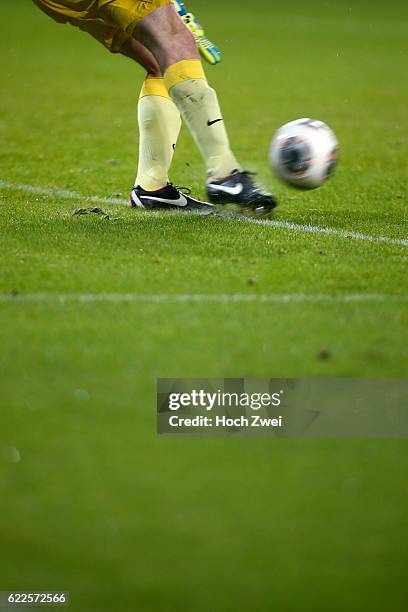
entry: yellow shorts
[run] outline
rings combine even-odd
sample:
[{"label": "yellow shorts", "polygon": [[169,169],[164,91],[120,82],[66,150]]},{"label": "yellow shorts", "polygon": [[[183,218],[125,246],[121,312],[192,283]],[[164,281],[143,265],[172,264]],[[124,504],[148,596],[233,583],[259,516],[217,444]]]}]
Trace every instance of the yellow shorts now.
[{"label": "yellow shorts", "polygon": [[69,23],[89,33],[112,52],[119,52],[126,40],[130,38],[134,27],[142,19],[156,9],[171,2],[171,0],[39,0],[33,0],[41,9],[55,20],[61,23]]}]

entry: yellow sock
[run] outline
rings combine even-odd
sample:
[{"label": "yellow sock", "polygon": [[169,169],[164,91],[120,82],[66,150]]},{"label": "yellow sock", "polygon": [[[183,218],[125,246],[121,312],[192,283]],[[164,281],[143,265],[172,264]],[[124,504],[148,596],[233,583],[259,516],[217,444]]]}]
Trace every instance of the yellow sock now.
[{"label": "yellow sock", "polygon": [[168,181],[168,174],[181,126],[180,114],[170,97],[164,83],[163,78],[147,77],[142,88],[138,105],[139,139],[139,158],[138,173],[135,184],[140,186],[147,191],[154,191],[166,185]]},{"label": "yellow sock", "polygon": [[221,178],[240,168],[236,159],[231,150],[227,134],[216,93],[208,84],[200,60],[184,60],[169,67],[164,75],[164,82],[171,97],[180,112],[204,158],[209,176],[213,178]]}]

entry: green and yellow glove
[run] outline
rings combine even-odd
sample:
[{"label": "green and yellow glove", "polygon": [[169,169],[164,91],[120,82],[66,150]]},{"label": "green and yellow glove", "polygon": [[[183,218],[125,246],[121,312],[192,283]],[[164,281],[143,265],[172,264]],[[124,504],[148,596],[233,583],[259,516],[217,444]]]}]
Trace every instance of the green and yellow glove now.
[{"label": "green and yellow glove", "polygon": [[207,62],[214,65],[222,61],[222,56],[217,46],[206,37],[203,28],[192,13],[187,12],[185,5],[181,0],[173,0],[173,3],[179,15],[194,36],[197,45],[201,55]]}]

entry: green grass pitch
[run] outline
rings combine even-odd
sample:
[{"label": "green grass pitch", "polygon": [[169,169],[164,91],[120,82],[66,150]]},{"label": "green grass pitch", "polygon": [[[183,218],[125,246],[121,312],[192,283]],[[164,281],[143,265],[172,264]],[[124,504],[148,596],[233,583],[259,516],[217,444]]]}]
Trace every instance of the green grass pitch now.
[{"label": "green grass pitch", "polygon": [[[407,197],[408,119],[408,82],[404,73],[408,55],[408,6],[403,0],[339,2],[257,2],[189,0],[192,8],[224,52],[224,63],[206,72],[219,94],[234,150],[247,168],[258,172],[260,180],[277,194],[281,203],[273,220],[335,229],[329,234],[216,218],[142,213],[108,203],[100,205],[110,218],[95,215],[73,216],[74,209],[89,205],[86,196],[127,198],[137,167],[136,103],[144,72],[125,58],[112,56],[79,30],[55,24],[27,0],[2,0],[0,26],[0,198],[1,248],[0,295],[65,294],[223,295],[228,294],[331,296],[330,302],[156,302],[0,301],[0,590],[70,590],[72,611],[212,612],[259,611],[403,612],[407,601],[407,444],[396,440],[159,439],[155,432],[155,382],[157,377],[297,377],[304,376],[407,377],[408,368],[408,303],[385,297],[408,295]],[[305,115],[323,119],[334,129],[341,143],[341,163],[333,180],[316,192],[300,193],[277,182],[267,166],[266,153],[270,137],[282,123]],[[176,154],[171,179],[204,196],[204,166],[184,129]],[[344,303],[342,295],[384,295],[385,299]],[[388,240],[366,240],[341,235],[342,229]],[[83,195],[75,200],[58,193],[55,188]],[[21,185],[46,190],[37,193]]]}]

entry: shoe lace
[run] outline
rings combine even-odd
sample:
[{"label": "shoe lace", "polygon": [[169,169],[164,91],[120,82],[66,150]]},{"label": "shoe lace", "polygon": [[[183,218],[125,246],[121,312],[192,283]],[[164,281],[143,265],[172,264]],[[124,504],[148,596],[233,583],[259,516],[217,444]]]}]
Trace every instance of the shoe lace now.
[{"label": "shoe lace", "polygon": [[186,195],[190,195],[191,193],[191,189],[187,187],[180,186],[174,185],[171,183],[172,186],[179,191]]}]

